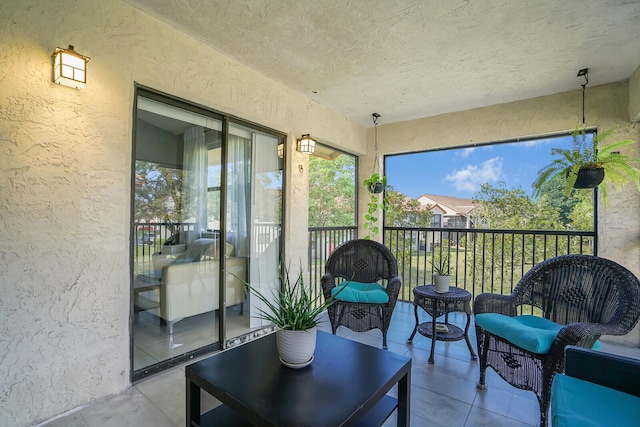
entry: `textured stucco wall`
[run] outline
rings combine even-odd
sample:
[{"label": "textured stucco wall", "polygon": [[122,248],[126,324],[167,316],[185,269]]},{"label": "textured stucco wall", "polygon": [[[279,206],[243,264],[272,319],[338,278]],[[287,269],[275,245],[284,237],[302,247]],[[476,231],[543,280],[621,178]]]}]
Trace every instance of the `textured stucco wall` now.
[{"label": "textured stucco wall", "polygon": [[[129,328],[129,244],[132,119],[134,82],[288,133],[287,216],[303,220],[285,225],[289,258],[306,261],[307,157],[294,151],[293,142],[305,132],[339,148],[365,152],[366,146],[365,130],[346,119],[125,4],[115,0],[96,1],[3,1],[0,10],[0,46],[3,52],[0,64],[0,307],[0,425],[30,425],[128,388],[130,369]],[[90,57],[87,86],[80,91],[52,84],[51,52],[72,43],[77,51]]]},{"label": "textured stucco wall", "polygon": [[640,65],[638,67],[629,79],[629,113],[630,121],[635,122],[640,122]]},{"label": "textured stucco wall", "polygon": [[[463,146],[479,143],[494,142],[561,132],[571,132],[582,120],[582,90],[554,95],[405,122],[378,126],[378,143],[381,155],[424,150],[431,148]],[[599,255],[614,260],[632,271],[636,276],[640,276],[640,194],[632,184],[627,184],[620,193],[608,187],[608,208],[604,208],[600,199],[598,222],[600,236],[599,245]],[[625,152],[640,159],[640,123],[629,123],[629,84],[623,83],[587,88],[585,112],[587,125],[597,126],[600,131],[619,125],[618,130],[610,137],[609,142],[627,138],[633,139],[637,142]],[[633,331],[624,337],[608,337],[605,339],[640,346],[640,326]],[[361,158],[360,182],[370,175],[374,157],[370,154]],[[373,153],[373,128],[367,131],[369,153]],[[365,213],[367,198],[360,196],[359,211]]]}]

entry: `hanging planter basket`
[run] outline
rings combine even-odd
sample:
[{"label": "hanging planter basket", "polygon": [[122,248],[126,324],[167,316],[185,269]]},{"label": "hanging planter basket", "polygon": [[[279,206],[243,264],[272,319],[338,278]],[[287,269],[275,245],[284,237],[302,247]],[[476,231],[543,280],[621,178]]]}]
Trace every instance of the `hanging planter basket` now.
[{"label": "hanging planter basket", "polygon": [[576,181],[573,188],[584,189],[591,188],[595,188],[604,180],[605,173],[603,168],[581,168],[578,172]]},{"label": "hanging planter basket", "polygon": [[377,194],[382,193],[384,190],[384,184],[380,182],[372,184],[371,184],[370,188],[370,192]]}]

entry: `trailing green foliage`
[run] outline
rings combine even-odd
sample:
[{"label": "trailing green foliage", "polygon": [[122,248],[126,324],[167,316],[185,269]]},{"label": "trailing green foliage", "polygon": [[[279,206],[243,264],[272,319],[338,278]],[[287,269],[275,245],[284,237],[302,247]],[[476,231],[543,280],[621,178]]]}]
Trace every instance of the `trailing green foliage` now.
[{"label": "trailing green foliage", "polygon": [[[578,171],[582,168],[603,168],[605,173],[604,181],[615,185],[617,190],[621,189],[622,185],[629,181],[633,182],[640,192],[640,172],[638,160],[621,153],[617,150],[636,142],[629,139],[617,141],[605,146],[601,143],[615,131],[615,127],[598,134],[594,134],[590,144],[584,129],[580,130],[576,128],[572,134],[572,144],[571,149],[553,148],[551,152],[552,156],[558,156],[550,164],[540,169],[537,177],[533,184],[535,197],[539,196],[546,182],[560,176],[566,179],[564,189],[565,198],[570,195],[578,176]],[[601,185],[601,189],[604,206],[607,206],[607,196],[606,185]]]},{"label": "trailing green foliage", "polygon": [[386,192],[384,192],[381,200],[379,193],[374,193],[373,190],[377,184],[381,184],[384,188],[387,184],[387,180],[385,176],[382,176],[377,173],[373,173],[371,177],[363,181],[365,188],[367,188],[370,198],[367,207],[367,212],[365,215],[365,222],[363,226],[368,232],[364,238],[369,239],[379,233],[379,227],[377,223],[379,219],[376,212],[380,209],[386,212],[389,208],[389,198]]}]

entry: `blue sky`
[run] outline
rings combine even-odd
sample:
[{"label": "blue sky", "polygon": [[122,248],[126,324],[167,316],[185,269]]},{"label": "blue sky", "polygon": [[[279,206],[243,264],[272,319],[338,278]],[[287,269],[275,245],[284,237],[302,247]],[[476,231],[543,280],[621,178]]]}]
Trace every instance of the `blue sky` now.
[{"label": "blue sky", "polygon": [[388,183],[396,190],[414,199],[423,194],[432,194],[465,198],[471,198],[479,189],[481,184],[486,183],[496,185],[503,180],[508,188],[520,187],[528,195],[532,194],[532,183],[536,177],[539,169],[552,161],[551,152],[552,147],[570,147],[571,136],[550,138],[459,149],[452,149],[401,155],[387,156],[385,160],[385,172]]}]

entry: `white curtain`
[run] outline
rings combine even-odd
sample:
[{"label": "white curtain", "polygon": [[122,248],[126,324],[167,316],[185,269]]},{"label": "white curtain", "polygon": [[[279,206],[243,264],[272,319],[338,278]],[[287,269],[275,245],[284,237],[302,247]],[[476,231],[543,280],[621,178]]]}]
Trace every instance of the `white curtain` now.
[{"label": "white curtain", "polygon": [[[277,138],[257,133],[253,133],[253,158],[251,208],[251,219],[252,229],[251,250],[252,258],[259,262],[252,262],[250,273],[251,283],[259,289],[263,295],[274,296],[274,300],[280,288],[279,273],[279,233],[280,227],[277,206],[280,200],[276,195],[282,186],[277,154]],[[254,327],[269,324],[253,317],[250,325]],[[251,309],[253,314],[255,302],[254,298]],[[258,307],[265,311],[267,307]]]},{"label": "white curtain", "polygon": [[249,234],[251,183],[251,140],[229,134],[228,143],[228,168],[227,175],[228,179],[227,186],[227,239],[234,247],[235,256],[249,258]]},{"label": "white curtain", "polygon": [[207,228],[207,170],[208,166],[207,151],[205,140],[204,128],[200,126],[194,126],[187,129],[183,136],[184,143],[183,156],[183,222],[196,222],[196,231],[205,231]]},{"label": "white curtain", "polygon": [[[228,139],[227,190],[227,240],[234,245],[234,256],[249,258],[250,269],[248,277],[250,284],[268,298],[277,299],[280,287],[279,276],[279,237],[280,223],[278,205],[282,182],[277,153],[277,138],[259,133],[244,127],[236,127],[232,126]],[[250,298],[250,327],[266,326],[270,323],[254,316],[261,309],[267,311],[267,307],[255,297]]]}]

